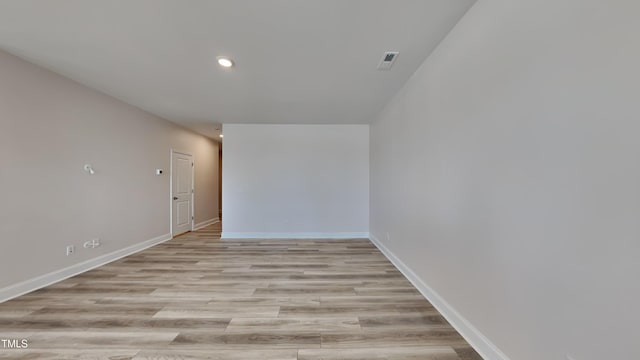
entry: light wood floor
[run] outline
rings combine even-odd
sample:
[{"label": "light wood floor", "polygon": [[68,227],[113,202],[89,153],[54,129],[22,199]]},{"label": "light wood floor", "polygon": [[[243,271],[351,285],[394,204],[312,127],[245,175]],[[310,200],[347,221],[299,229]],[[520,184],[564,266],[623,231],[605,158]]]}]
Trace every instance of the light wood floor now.
[{"label": "light wood floor", "polygon": [[472,360],[481,359],[444,319],[368,240],[257,240],[219,241],[220,225],[213,225],[203,230],[187,234],[129,257],[4,303],[0,305],[0,339],[28,339],[29,349],[16,350],[0,349],[0,358],[23,359],[254,359],[274,360],[393,359]]}]

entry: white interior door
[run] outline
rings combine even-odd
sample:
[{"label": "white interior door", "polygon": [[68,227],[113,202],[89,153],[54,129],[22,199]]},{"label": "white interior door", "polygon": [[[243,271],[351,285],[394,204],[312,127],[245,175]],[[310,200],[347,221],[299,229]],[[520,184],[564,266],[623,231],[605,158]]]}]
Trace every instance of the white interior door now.
[{"label": "white interior door", "polygon": [[172,167],[171,171],[172,181],[172,235],[175,236],[192,230],[193,215],[192,212],[193,190],[193,159],[191,155],[184,154],[176,152],[172,152]]}]

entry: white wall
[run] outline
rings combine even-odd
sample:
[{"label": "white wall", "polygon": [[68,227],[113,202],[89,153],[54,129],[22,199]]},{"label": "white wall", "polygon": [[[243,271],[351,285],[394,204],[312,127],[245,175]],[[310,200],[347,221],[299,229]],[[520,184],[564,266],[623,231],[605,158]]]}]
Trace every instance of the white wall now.
[{"label": "white wall", "polygon": [[223,128],[224,134],[223,169],[223,237],[346,237],[367,236],[368,228],[369,189],[368,142],[368,125],[247,125],[225,124]]},{"label": "white wall", "polygon": [[[81,269],[78,264],[169,234],[169,177],[171,148],[192,153],[195,159],[195,223],[217,218],[218,204],[218,143],[6,53],[0,50],[0,182],[3,194],[0,203],[0,299],[16,295],[16,291],[28,289],[29,285],[11,286],[36,277],[69,268]],[[83,242],[97,237],[102,240],[103,246],[92,250],[82,248]],[[92,163],[97,173],[89,177],[83,170],[84,163]],[[67,258],[64,248],[70,244],[76,245],[76,254]],[[165,169],[165,176],[155,176],[155,168]]]},{"label": "white wall", "polygon": [[371,234],[450,306],[446,311],[462,316],[454,320],[463,328],[478,330],[513,360],[564,360],[567,353],[575,360],[640,359],[640,308],[640,97],[640,2],[587,0],[537,1],[479,0],[371,125]]}]

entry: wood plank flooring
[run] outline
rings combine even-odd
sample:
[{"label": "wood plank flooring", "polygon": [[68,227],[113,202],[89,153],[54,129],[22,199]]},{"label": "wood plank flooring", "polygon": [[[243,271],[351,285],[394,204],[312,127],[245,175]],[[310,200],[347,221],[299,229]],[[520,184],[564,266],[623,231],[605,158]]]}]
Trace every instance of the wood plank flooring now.
[{"label": "wood plank flooring", "polygon": [[479,356],[430,304],[415,289],[369,240],[243,240],[221,241],[219,223],[202,230],[184,235],[134,255],[12,300],[0,304],[0,339],[28,339],[28,349],[3,349],[0,342],[0,359],[169,359],[360,360],[376,359],[481,360]]}]

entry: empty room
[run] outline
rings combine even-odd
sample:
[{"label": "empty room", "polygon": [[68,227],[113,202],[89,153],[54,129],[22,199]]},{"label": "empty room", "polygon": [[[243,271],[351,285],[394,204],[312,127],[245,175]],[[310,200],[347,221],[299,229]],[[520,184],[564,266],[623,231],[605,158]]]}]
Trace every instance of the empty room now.
[{"label": "empty room", "polygon": [[0,184],[5,190],[0,201],[0,359],[246,360],[639,360],[640,355],[640,99],[640,2],[627,0],[0,0]]}]

